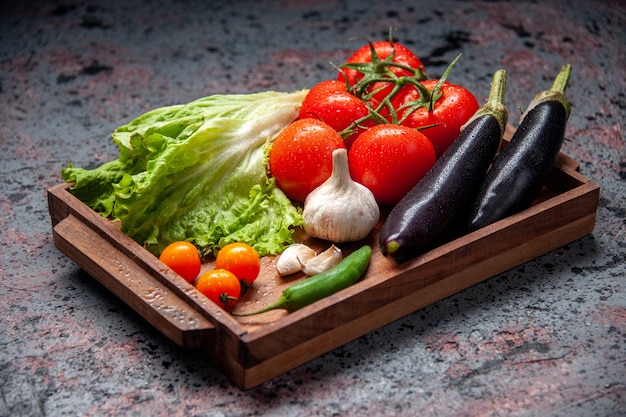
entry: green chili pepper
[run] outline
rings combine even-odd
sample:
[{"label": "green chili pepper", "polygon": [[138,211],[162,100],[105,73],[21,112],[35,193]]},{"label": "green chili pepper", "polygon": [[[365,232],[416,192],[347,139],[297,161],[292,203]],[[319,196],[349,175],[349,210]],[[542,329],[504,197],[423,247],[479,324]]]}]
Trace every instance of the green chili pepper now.
[{"label": "green chili pepper", "polygon": [[252,312],[242,313],[233,313],[233,315],[240,316],[247,316],[261,313],[275,309],[284,309],[290,312],[297,310],[312,303],[335,293],[356,283],[368,267],[371,257],[372,250],[370,246],[365,245],[360,248],[349,255],[338,264],[332,268],[324,272],[303,280],[285,289],[277,301],[261,309]]}]

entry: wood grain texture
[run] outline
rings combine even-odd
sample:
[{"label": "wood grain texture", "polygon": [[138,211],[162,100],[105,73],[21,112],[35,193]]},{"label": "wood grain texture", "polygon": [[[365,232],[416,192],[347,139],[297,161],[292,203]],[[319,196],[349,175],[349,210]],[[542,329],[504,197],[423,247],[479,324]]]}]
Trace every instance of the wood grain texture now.
[{"label": "wood grain texture", "polygon": [[103,238],[72,215],[70,215],[55,226],[53,230],[55,244],[60,251],[64,253],[75,262],[170,339],[182,347],[197,348],[211,338],[214,328],[211,322],[170,291],[146,271],[115,248],[110,242]]}]

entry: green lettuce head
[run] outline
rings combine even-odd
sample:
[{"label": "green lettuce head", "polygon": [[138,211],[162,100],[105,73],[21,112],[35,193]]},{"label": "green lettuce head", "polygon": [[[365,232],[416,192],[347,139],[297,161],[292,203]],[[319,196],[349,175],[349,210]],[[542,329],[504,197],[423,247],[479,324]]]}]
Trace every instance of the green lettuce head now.
[{"label": "green lettuce head", "polygon": [[91,170],[69,166],[62,171],[63,180],[74,183],[70,191],[91,208],[103,215],[121,223],[121,230],[155,254],[159,254],[170,242],[185,240],[194,243],[204,253],[216,253],[218,249],[232,242],[245,242],[254,247],[261,255],[276,254],[293,242],[293,229],[302,224],[301,211],[277,187],[267,173],[267,154],[274,139],[296,116],[307,89],[291,93],[266,92],[250,94],[208,96],[186,104],[155,109],[116,129],[112,140],[119,145],[120,157]]}]

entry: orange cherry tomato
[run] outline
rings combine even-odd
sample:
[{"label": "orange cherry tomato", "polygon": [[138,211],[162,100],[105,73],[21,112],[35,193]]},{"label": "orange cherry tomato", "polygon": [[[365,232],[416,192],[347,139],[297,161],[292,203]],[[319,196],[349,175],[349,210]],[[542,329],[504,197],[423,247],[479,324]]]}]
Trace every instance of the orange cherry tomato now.
[{"label": "orange cherry tomato", "polygon": [[258,277],[260,270],[260,254],[252,247],[246,243],[236,242],[227,245],[220,249],[217,255],[216,260],[215,268],[220,269],[225,269],[233,273],[239,280],[244,280],[249,286]]},{"label": "orange cherry tomato", "polygon": [[230,310],[239,298],[241,291],[241,285],[239,279],[231,272],[224,269],[212,269],[201,274],[196,283],[196,288],[213,302],[226,310]]},{"label": "orange cherry tomato", "polygon": [[187,281],[191,282],[199,275],[201,268],[201,261],[199,253],[197,249],[192,243],[185,241],[178,241],[170,244],[164,249],[159,258],[159,260]]}]

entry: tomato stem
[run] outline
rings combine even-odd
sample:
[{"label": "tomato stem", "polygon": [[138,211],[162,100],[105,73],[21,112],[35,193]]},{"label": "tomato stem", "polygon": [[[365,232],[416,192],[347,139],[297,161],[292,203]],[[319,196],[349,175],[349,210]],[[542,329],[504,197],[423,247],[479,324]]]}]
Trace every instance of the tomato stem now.
[{"label": "tomato stem", "polygon": [[437,100],[441,97],[440,90],[442,86],[447,79],[453,67],[460,58],[462,54],[460,52],[448,66],[436,84],[432,91],[430,95],[430,99],[428,102],[428,111],[431,112],[434,110],[434,105]]},{"label": "tomato stem", "polygon": [[[356,130],[365,128],[365,123],[370,120],[377,124],[383,124],[387,123],[400,124],[419,108],[426,107],[429,113],[434,111],[435,104],[442,96],[441,89],[462,54],[458,54],[448,66],[431,91],[426,88],[422,83],[427,77],[422,67],[416,69],[401,63],[392,62],[395,55],[395,48],[390,28],[390,43],[393,49],[389,56],[381,60],[372,43],[368,42],[371,55],[371,62],[353,62],[344,64],[335,68],[344,75],[346,90],[360,99],[367,104],[369,111],[367,115],[355,121],[350,126],[338,133],[344,138],[349,137]],[[419,97],[395,108],[391,101],[404,86],[413,86],[419,95]],[[364,76],[352,85],[343,69],[355,70]],[[376,107],[372,107],[373,98],[388,88],[391,83],[394,87],[379,103],[375,103]],[[402,69],[411,74],[399,76],[389,69],[393,67]],[[369,87],[377,83],[386,83],[370,92]],[[382,116],[385,109],[389,116]],[[401,111],[402,117],[398,116]]]},{"label": "tomato stem", "polygon": [[[405,78],[412,78],[418,81],[426,80],[426,75],[421,67],[416,69],[401,63],[393,62],[395,54],[395,49],[393,41],[389,40],[393,50],[385,59],[381,60],[372,43],[368,42],[371,53],[371,62],[360,62],[343,64],[337,68],[341,71],[344,69],[352,69],[363,74],[363,78],[352,85],[348,82],[348,78],[344,76],[346,80],[347,89],[361,99],[366,100],[372,97],[372,93],[366,94],[368,87],[374,83],[379,82],[395,83],[393,84],[403,83]],[[389,69],[392,67],[400,68],[410,73],[410,76],[403,76],[399,77]]]},{"label": "tomato stem", "polygon": [[239,298],[230,295],[226,292],[219,294],[219,299],[222,304],[227,307],[235,303],[238,299]]},{"label": "tomato stem", "polygon": [[[428,111],[432,112],[436,103],[441,97],[441,88],[462,54],[458,54],[448,66],[431,92],[420,82],[425,80],[426,76],[421,68],[415,69],[402,64],[392,62],[393,52],[385,60],[380,60],[372,44],[370,43],[372,62],[356,63],[345,64],[339,67],[340,72],[343,68],[354,69],[364,74],[363,78],[351,86],[345,76],[347,89],[368,104],[375,96],[388,87],[384,86],[368,92],[368,87],[374,83],[381,82],[393,84],[393,88],[374,109],[370,109],[370,113],[354,123],[345,132],[339,132],[343,136],[351,133],[357,127],[368,120],[373,120],[378,124],[390,122],[394,124],[401,123],[416,110],[422,107],[427,107]],[[406,103],[396,109],[390,102],[405,85],[412,85],[418,92],[419,98]],[[393,66],[407,70],[412,75],[398,76],[388,69]],[[381,115],[382,109],[388,109],[390,121]],[[398,115],[398,110],[404,110],[401,119]]]}]

